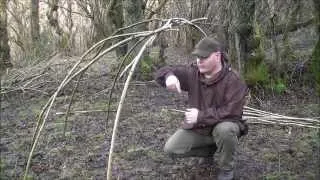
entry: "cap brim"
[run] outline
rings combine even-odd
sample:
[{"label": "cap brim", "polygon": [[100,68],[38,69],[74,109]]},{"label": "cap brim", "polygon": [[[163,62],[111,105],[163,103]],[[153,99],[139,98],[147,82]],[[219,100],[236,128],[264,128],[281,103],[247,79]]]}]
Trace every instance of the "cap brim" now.
[{"label": "cap brim", "polygon": [[195,49],[191,54],[194,56],[199,57],[206,57],[210,56],[211,53],[207,51],[204,51],[199,49]]}]

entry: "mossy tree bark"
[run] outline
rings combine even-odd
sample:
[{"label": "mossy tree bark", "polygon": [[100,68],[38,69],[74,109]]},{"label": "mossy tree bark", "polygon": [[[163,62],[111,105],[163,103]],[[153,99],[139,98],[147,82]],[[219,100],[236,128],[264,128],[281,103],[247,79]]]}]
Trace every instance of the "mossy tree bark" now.
[{"label": "mossy tree bark", "polygon": [[33,44],[37,42],[38,41],[40,37],[39,28],[40,28],[39,25],[39,0],[31,0],[31,32],[32,42]]},{"label": "mossy tree bark", "polygon": [[[124,26],[123,19],[123,11],[122,0],[97,0],[93,1],[83,0],[77,0],[76,3],[87,16],[91,21],[94,29],[94,33],[93,42],[88,42],[88,44],[90,44],[94,42],[97,42],[111,35],[115,30],[120,28]],[[122,50],[123,47],[119,47],[121,48],[117,48],[117,55],[121,56],[125,54],[125,51]],[[112,44],[108,43],[104,46],[108,46]]]},{"label": "mossy tree bark", "polygon": [[60,36],[61,36],[63,32],[61,27],[59,26],[58,19],[59,19],[58,16],[58,11],[59,5],[58,7],[59,0],[49,0],[49,5],[50,7],[47,13],[47,16],[50,26],[54,28],[55,29],[55,33],[59,35]]},{"label": "mossy tree bark", "polygon": [[7,10],[6,12],[7,4],[7,0],[1,0],[0,5],[0,76],[4,71],[4,70],[12,66],[10,59],[10,48],[8,44],[8,40],[7,23]]},{"label": "mossy tree bark", "polygon": [[67,55],[71,55],[70,53],[72,52],[72,48],[76,47],[75,46],[74,41],[75,43],[75,35],[72,30],[74,25],[74,22],[72,16],[73,2],[71,1],[67,1],[67,10],[68,8],[67,17],[67,25],[68,29],[67,33],[64,34],[66,34],[66,38],[68,42],[67,43],[65,50],[67,54]]},{"label": "mossy tree bark", "polygon": [[320,3],[318,0],[314,0],[315,9],[315,13],[317,20],[317,26],[318,40],[316,45],[313,51],[312,58],[312,67],[313,73],[315,77],[316,85],[317,92],[320,97]]},{"label": "mossy tree bark", "polygon": [[60,27],[59,22],[59,16],[58,12],[59,6],[58,7],[59,1],[60,0],[49,0],[49,8],[46,15],[50,26],[52,27],[55,34],[58,40],[56,45],[55,43],[56,49],[57,47],[59,51],[63,51],[65,47],[64,47],[63,43],[64,37],[63,38],[64,33],[62,28]]},{"label": "mossy tree bark", "polygon": [[[123,12],[123,18],[124,26],[128,26],[135,23],[140,22],[144,20],[144,13],[146,5],[144,1],[142,0],[122,0]],[[153,63],[149,56],[149,53],[147,49],[142,55],[142,59],[139,65],[136,70],[137,72],[134,76],[135,79],[142,80],[150,80],[151,74],[151,69],[154,64]],[[130,32],[134,32],[145,31],[147,28],[146,24],[141,24],[130,29]],[[135,45],[138,40],[137,38],[137,40],[133,40],[128,43],[126,48],[125,46],[126,51],[130,49]],[[136,55],[139,51],[141,49],[141,45],[139,45],[133,50],[132,55],[132,57],[136,56]]]},{"label": "mossy tree bark", "polygon": [[236,2],[238,6],[236,10],[238,15],[235,17],[237,22],[237,26],[236,28],[238,35],[239,33],[240,47],[240,58],[243,62],[248,61],[250,55],[253,49],[254,48],[250,45],[250,41],[251,43],[253,39],[253,22],[255,10],[255,1],[253,0],[240,0]]},{"label": "mossy tree bark", "polygon": [[[116,0],[112,5],[111,7],[110,14],[109,14],[113,25],[115,28],[115,30],[122,28],[124,25],[123,12],[123,8],[122,1],[120,0]],[[125,46],[123,46],[116,49],[116,53],[117,57],[120,57],[125,55],[127,50],[127,47]],[[124,39],[122,38],[121,38],[119,39]]]},{"label": "mossy tree bark", "polygon": [[[107,37],[112,33],[113,29],[114,29],[112,20],[110,17],[110,13],[112,12],[114,5],[118,1],[114,0],[97,0],[93,1],[83,0],[77,0],[76,3],[87,16],[91,20],[94,30],[95,33],[93,38],[93,42],[91,42],[88,44],[95,42],[97,42]],[[109,45],[111,44],[106,44]]]},{"label": "mossy tree bark", "polygon": [[[199,0],[195,1],[191,1],[191,12],[190,19],[193,19],[205,17],[205,16],[207,13],[211,1],[209,0]],[[187,49],[192,50],[193,48],[200,39],[202,38],[203,34],[197,30],[193,27],[189,27],[189,32],[186,44]]]},{"label": "mossy tree bark", "polygon": [[317,43],[317,44],[314,49],[313,51],[312,58],[312,70],[315,77],[317,93],[320,97],[320,38],[319,36]]},{"label": "mossy tree bark", "polygon": [[[145,3],[143,0],[124,0],[122,1],[123,9],[123,14],[124,26],[128,26],[132,24],[136,23],[143,20],[144,19],[144,15]],[[130,29],[133,32],[137,32],[146,30],[146,28],[145,24],[142,24]],[[137,41],[138,40],[134,41],[131,41],[128,45],[127,49],[130,49]]]}]

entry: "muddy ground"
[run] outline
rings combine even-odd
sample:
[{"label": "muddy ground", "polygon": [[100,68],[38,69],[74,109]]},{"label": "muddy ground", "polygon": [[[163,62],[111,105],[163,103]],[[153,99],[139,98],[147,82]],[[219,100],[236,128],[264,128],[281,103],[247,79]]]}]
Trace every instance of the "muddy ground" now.
[{"label": "muddy ground", "polygon": [[[140,82],[134,81],[130,86],[120,119],[115,146],[114,159],[112,171],[114,179],[215,179],[217,172],[216,166],[200,166],[196,158],[172,159],[162,152],[166,140],[177,129],[183,114],[168,111],[168,109],[184,109],[188,107],[186,103],[186,94],[179,95],[169,92],[152,82]],[[33,157],[29,175],[29,179],[105,179],[107,159],[109,150],[115,112],[113,112],[106,123],[106,112],[75,113],[68,118],[66,132],[64,137],[64,116],[57,113],[66,111],[72,90],[71,84],[65,88],[59,95],[46,124]],[[1,108],[1,174],[0,179],[21,179],[24,171],[36,122],[36,116],[55,89],[68,69],[75,62],[75,58],[67,58],[58,56],[53,58],[51,65],[45,70],[41,67],[14,71],[2,80],[8,84],[3,83],[2,88],[8,88],[2,93]],[[264,179],[268,180],[285,179],[320,179],[320,149],[319,132],[315,129],[296,127],[287,127],[276,125],[250,124],[250,129],[248,135],[241,138],[236,165],[236,179],[247,180]],[[281,95],[263,93],[253,96],[250,106],[277,113],[300,117],[319,117],[319,99],[311,90],[298,87]],[[105,109],[111,84],[108,67],[105,62],[100,62],[85,74],[76,93],[72,111]],[[123,84],[119,83],[111,105],[111,110],[116,110],[117,104]],[[45,75],[31,81],[25,77],[41,72]],[[180,60],[187,53],[181,50],[173,52],[180,54]],[[30,88],[21,89],[22,84]],[[170,52],[166,56],[172,58]]]}]

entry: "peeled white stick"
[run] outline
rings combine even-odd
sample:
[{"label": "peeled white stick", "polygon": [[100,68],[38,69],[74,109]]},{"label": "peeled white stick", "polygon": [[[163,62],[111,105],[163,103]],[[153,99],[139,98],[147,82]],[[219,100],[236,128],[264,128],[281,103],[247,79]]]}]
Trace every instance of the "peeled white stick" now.
[{"label": "peeled white stick", "polygon": [[254,112],[265,115],[272,115],[274,117],[278,117],[284,119],[291,119],[305,121],[309,121],[317,123],[320,123],[320,121],[316,119],[308,118],[302,118],[294,117],[284,116],[279,114],[271,113],[269,112],[256,109],[246,106],[244,108],[244,112],[247,112],[251,110],[251,112]]},{"label": "peeled white stick", "polygon": [[169,75],[167,78],[165,84],[166,82],[166,87],[171,90],[174,90],[170,88],[172,88],[172,86],[175,86],[175,90],[179,93],[181,93],[181,89],[179,80],[178,79],[175,75]]},{"label": "peeled white stick", "polygon": [[284,123],[296,123],[304,125],[314,125],[314,124],[309,122],[305,122],[290,120],[275,118],[265,117],[261,117],[247,116],[243,116],[244,119],[256,119],[260,121],[262,121],[263,120],[272,122],[277,123],[279,122]]},{"label": "peeled white stick", "polygon": [[247,122],[251,124],[271,124],[286,125],[293,125],[302,127],[306,127],[311,128],[320,129],[320,127],[319,126],[315,126],[307,125],[296,123],[289,123],[273,122],[267,121],[259,119],[256,120],[258,121],[252,121],[249,119],[247,119]]},{"label": "peeled white stick", "polygon": [[252,118],[264,119],[272,121],[276,121],[289,122],[300,123],[305,124],[309,124],[314,125],[312,124],[316,124],[318,123],[307,121],[302,121],[296,120],[296,119],[292,117],[293,118],[285,118],[277,116],[269,115],[261,115],[253,113],[248,112],[244,112],[243,115],[244,116],[246,116]]},{"label": "peeled white stick", "polygon": [[148,45],[152,43],[156,37],[156,33],[155,35],[152,35],[141,48],[139,52],[133,60],[134,63],[132,65],[126,80],[121,96],[118,106],[118,107],[114,123],[113,131],[112,132],[111,143],[109,151],[108,163],[107,170],[107,180],[111,180],[112,159],[113,152],[115,139],[120,116],[122,107],[123,104],[125,99],[126,93],[128,89],[129,84],[134,71],[143,53],[147,46]]},{"label": "peeled white stick", "polygon": [[186,113],[187,111],[180,110],[174,109],[168,109],[169,111],[173,111],[182,113]]},{"label": "peeled white stick", "polygon": [[181,90],[180,83],[176,83],[176,88],[179,94],[180,92],[181,94]]}]

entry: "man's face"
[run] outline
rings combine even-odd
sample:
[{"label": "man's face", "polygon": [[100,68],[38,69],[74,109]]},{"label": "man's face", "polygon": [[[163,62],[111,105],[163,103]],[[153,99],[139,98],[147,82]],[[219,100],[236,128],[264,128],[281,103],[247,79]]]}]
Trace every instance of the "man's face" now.
[{"label": "man's face", "polygon": [[221,53],[219,52],[214,52],[208,57],[204,57],[206,58],[200,57],[198,57],[197,60],[197,65],[200,72],[200,73],[205,74],[210,74],[215,71],[220,64],[221,62]]}]

